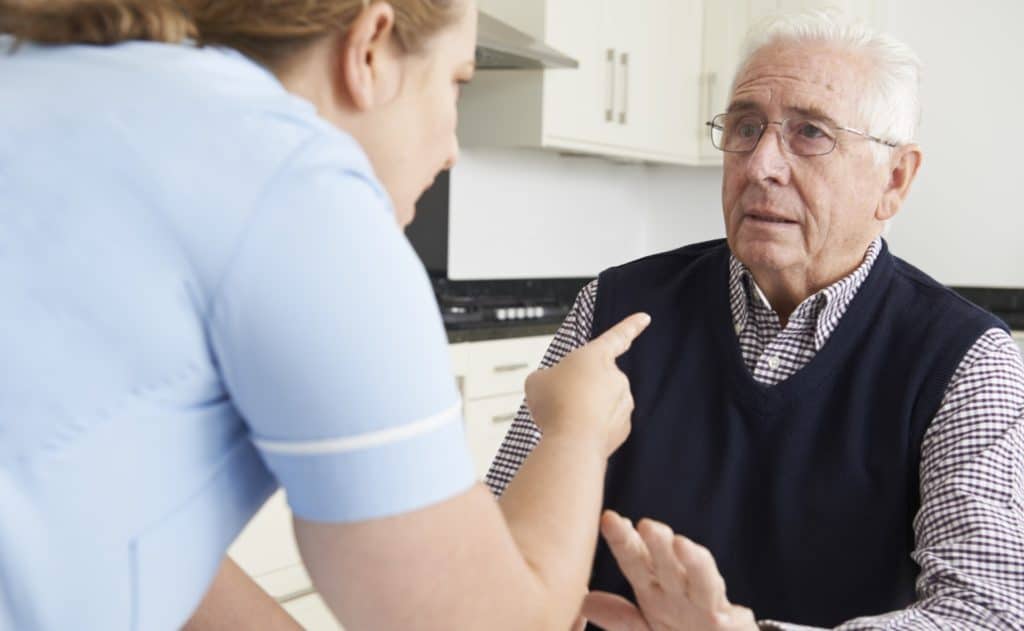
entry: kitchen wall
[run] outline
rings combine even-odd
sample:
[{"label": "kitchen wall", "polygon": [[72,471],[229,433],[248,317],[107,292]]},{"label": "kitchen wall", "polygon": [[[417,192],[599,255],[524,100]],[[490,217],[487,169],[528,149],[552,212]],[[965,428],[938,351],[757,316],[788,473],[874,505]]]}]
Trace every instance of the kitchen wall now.
[{"label": "kitchen wall", "polygon": [[1024,85],[1019,78],[1019,67],[1024,58],[1024,40],[1016,26],[1024,22],[1024,4],[1016,0],[984,0],[980,2],[940,5],[924,0],[901,0],[887,3],[888,29],[912,45],[926,64],[922,92],[924,115],[919,137],[926,154],[922,170],[905,207],[892,226],[891,240],[899,253],[948,284],[1024,287],[1024,197],[1021,193],[1020,155],[1024,148],[1024,138],[1019,129],[1020,105],[1024,100]]},{"label": "kitchen wall", "polygon": [[[887,28],[915,48],[925,61],[924,120],[919,137],[925,149],[925,165],[904,209],[891,228],[890,240],[896,252],[950,285],[1024,287],[1024,208],[1020,198],[1018,166],[1024,142],[1016,128],[1017,108],[1024,100],[1024,84],[1013,77],[1024,54],[1024,39],[1013,31],[1024,19],[1024,4],[1014,0],[992,0],[971,4],[953,4],[940,11],[927,0],[901,0],[885,6]],[[561,156],[537,151],[478,150],[465,151],[452,177],[450,275],[454,278],[560,277],[594,275],[605,267],[649,253],[723,235],[720,211],[721,169],[625,165],[597,159]]]},{"label": "kitchen wall", "polygon": [[656,251],[722,235],[719,203],[720,169],[679,169],[616,163],[606,160],[535,151],[481,150],[465,150],[451,178],[449,276],[456,279],[593,276],[605,268]]}]

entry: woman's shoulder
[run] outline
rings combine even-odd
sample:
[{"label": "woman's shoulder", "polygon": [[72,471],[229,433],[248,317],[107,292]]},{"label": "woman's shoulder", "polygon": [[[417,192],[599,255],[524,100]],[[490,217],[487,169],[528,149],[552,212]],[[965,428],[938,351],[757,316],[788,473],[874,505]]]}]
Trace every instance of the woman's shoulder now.
[{"label": "woman's shoulder", "polygon": [[[334,147],[335,153],[350,153],[357,160],[362,152],[347,136],[323,120],[310,102],[288,92],[272,72],[235,50],[221,47],[200,47],[187,43],[128,42],[112,46],[40,46],[24,43],[7,56],[0,73],[5,84],[16,86],[17,98],[8,101],[8,107],[28,111],[46,111],[48,121],[65,119],[61,127],[93,130],[114,139],[121,134],[130,135],[135,146],[148,151],[163,146],[162,154],[172,156],[177,148],[191,149],[202,163],[203,157],[240,165],[285,159],[297,146],[315,139]],[[11,43],[0,41],[5,53]]]}]

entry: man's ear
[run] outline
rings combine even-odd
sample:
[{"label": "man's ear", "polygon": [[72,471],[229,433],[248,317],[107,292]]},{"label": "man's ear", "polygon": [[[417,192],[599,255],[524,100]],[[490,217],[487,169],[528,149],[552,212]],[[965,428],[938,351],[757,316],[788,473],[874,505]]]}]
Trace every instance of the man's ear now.
[{"label": "man's ear", "polygon": [[915,144],[910,144],[895,148],[889,167],[889,179],[881,200],[876,211],[876,218],[880,221],[886,221],[893,218],[899,211],[908,193],[922,162],[923,155],[919,146]]},{"label": "man's ear", "polygon": [[368,111],[396,97],[401,81],[400,53],[394,39],[395,15],[393,7],[387,2],[373,2],[361,12],[343,37],[338,38],[334,56],[335,61],[334,68],[335,94],[342,102],[358,111]]}]

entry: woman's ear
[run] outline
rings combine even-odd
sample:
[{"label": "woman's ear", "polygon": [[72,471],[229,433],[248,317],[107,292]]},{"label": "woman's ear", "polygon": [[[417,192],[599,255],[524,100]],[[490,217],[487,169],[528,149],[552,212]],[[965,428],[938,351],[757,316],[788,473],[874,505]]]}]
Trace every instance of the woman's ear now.
[{"label": "woman's ear", "polygon": [[907,195],[920,167],[923,155],[919,146],[914,143],[896,148],[889,167],[889,179],[880,203],[876,211],[876,218],[880,221],[887,221],[895,216],[899,211]]},{"label": "woman's ear", "polygon": [[346,105],[360,112],[368,111],[395,98],[401,83],[401,53],[394,37],[395,15],[393,7],[388,2],[373,2],[361,12],[343,37],[339,37],[336,44],[332,74],[335,95]]}]

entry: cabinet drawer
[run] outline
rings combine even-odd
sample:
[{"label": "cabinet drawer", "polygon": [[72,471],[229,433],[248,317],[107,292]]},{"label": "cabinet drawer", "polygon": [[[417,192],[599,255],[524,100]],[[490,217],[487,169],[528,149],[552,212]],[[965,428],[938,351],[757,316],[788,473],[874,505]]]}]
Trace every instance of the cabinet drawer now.
[{"label": "cabinet drawer", "polygon": [[467,367],[463,389],[464,396],[468,400],[504,394],[522,394],[526,377],[538,367],[551,338],[547,336],[481,342],[472,344],[466,354]]},{"label": "cabinet drawer", "polygon": [[522,402],[522,397],[518,393],[467,402],[465,406],[465,418],[467,442],[478,478],[483,478],[490,466]]},{"label": "cabinet drawer", "polygon": [[283,607],[306,631],[344,631],[319,595],[314,592],[305,596],[284,603]]}]

